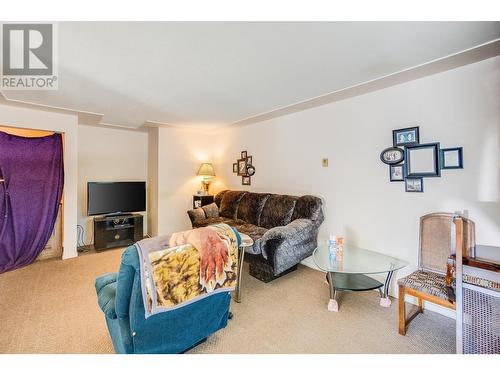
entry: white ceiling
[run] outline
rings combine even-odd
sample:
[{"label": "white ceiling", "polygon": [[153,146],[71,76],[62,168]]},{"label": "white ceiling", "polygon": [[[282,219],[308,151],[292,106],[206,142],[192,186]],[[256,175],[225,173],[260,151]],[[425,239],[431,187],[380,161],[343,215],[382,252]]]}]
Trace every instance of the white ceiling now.
[{"label": "white ceiling", "polygon": [[190,125],[214,126],[231,123],[370,80],[458,52],[500,37],[500,22],[273,22],[269,23],[179,22],[146,23],[140,22],[114,22],[92,23],[65,22],[59,24],[59,91],[4,91],[6,98],[103,114],[102,122],[119,126],[138,127],[149,121],[181,126]]}]

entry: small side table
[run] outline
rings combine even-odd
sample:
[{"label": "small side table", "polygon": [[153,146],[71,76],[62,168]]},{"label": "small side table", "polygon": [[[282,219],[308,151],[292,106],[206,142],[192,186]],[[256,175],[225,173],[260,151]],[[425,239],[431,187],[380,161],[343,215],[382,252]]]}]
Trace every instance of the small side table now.
[{"label": "small side table", "polygon": [[241,242],[239,247],[238,262],[238,279],[234,297],[235,302],[240,303],[241,301],[241,287],[242,273],[245,249],[252,246],[254,242],[251,237],[243,233],[240,233]]},{"label": "small side table", "polygon": [[203,206],[210,204],[214,202],[214,196],[212,195],[193,195],[193,208],[195,208]]}]

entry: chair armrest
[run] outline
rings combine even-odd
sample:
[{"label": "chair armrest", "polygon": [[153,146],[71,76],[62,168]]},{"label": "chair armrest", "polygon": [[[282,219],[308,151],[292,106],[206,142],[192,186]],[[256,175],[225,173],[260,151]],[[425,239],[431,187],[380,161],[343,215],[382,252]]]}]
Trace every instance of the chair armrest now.
[{"label": "chair armrest", "polygon": [[115,273],[108,273],[97,278],[95,284],[96,289],[98,298],[98,304],[101,309],[106,316],[111,319],[116,319],[117,315],[115,309],[116,286],[117,274]]},{"label": "chair armrest", "polygon": [[98,295],[104,287],[109,284],[113,283],[117,281],[117,273],[107,273],[96,278],[95,283],[95,288]]}]

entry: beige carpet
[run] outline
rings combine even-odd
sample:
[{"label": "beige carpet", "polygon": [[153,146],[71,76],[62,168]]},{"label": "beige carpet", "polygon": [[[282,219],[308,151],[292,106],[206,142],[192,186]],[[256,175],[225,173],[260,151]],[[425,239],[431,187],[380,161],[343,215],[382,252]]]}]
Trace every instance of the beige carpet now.
[{"label": "beige carpet", "polygon": [[[232,310],[235,315],[226,328],[213,335],[203,344],[194,349],[191,353],[451,353],[455,352],[454,337],[454,321],[435,313],[428,312],[416,318],[410,325],[406,337],[397,334],[397,301],[388,309],[378,306],[378,292],[346,293],[341,294],[339,313],[327,312],[328,288],[324,281],[324,274],[302,266],[296,271],[267,285],[249,276],[246,268],[243,278],[243,300],[241,304],[232,303]],[[98,308],[94,287],[94,278],[100,274],[117,270],[122,250],[114,250],[96,254],[84,255],[74,259],[39,262],[24,268],[0,275],[0,353],[112,353],[113,349],[105,324],[103,315]]]}]

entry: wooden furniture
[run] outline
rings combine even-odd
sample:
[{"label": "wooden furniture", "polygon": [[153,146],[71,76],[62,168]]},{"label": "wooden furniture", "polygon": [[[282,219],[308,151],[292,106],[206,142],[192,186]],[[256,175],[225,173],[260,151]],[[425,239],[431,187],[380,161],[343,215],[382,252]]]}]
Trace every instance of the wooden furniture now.
[{"label": "wooden furniture", "polygon": [[[399,292],[399,333],[405,336],[407,326],[419,313],[423,313],[423,300],[451,309],[455,308],[454,302],[450,300],[445,277],[447,268],[448,260],[456,248],[460,248],[465,255],[473,254],[475,246],[475,226],[471,220],[449,213],[431,213],[420,218],[419,269],[406,277],[398,280]],[[407,318],[405,298],[406,294],[415,297],[418,302],[417,310]]]},{"label": "wooden furniture", "polygon": [[212,203],[214,202],[214,196],[212,195],[193,195],[193,208],[201,207]]},{"label": "wooden furniture", "polygon": [[129,214],[131,215],[109,216],[94,217],[94,246],[95,250],[101,250],[119,247],[125,247],[143,239],[143,215],[139,214]]},{"label": "wooden furniture", "polygon": [[477,245],[474,257],[461,257],[461,248],[457,248],[456,259],[456,273],[457,277],[456,292],[457,317],[456,322],[456,343],[457,353],[472,354],[500,354],[500,247],[484,246]]}]

